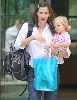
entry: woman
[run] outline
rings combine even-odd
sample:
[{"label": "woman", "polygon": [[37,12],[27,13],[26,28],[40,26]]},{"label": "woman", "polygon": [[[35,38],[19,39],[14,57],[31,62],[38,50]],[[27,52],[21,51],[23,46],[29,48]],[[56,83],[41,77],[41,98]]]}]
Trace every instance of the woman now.
[{"label": "woman", "polygon": [[[53,39],[54,29],[52,21],[54,18],[54,14],[52,9],[47,2],[42,2],[44,3],[40,3],[36,8],[33,15],[32,20],[34,25],[32,35],[30,37],[26,38],[27,36],[28,28],[28,24],[27,22],[23,24],[18,36],[15,43],[15,48],[18,49],[26,47],[26,45],[28,45],[27,48],[27,50],[31,56],[31,58],[29,63],[30,65],[28,75],[28,83],[29,99],[27,100],[41,100],[42,91],[38,91],[34,89],[33,85],[34,75],[33,63],[32,59],[35,58],[39,57],[44,54],[45,50],[44,49],[44,45],[46,44],[50,44],[51,40]],[[55,91],[51,92],[53,91],[44,91],[44,100],[56,100],[57,98],[57,92]],[[69,54],[65,51],[63,52],[59,52],[59,53],[58,55],[58,51],[57,51],[54,49],[52,49],[52,53],[56,55],[66,56]]]}]

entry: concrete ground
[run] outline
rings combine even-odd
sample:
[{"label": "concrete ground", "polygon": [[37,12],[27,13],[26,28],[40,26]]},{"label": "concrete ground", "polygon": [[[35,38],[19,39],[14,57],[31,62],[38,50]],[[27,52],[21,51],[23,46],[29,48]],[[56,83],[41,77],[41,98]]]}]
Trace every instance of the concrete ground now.
[{"label": "concrete ground", "polygon": [[[7,81],[4,81],[2,80],[1,84],[2,88],[2,91],[0,96],[0,100],[28,100],[28,93],[27,89],[26,92],[21,96],[18,95],[21,94],[21,93],[24,89],[27,83],[28,82],[24,82],[16,80],[14,81],[15,80],[11,80],[9,81],[7,77],[10,77],[8,76],[7,75],[5,80],[7,79]],[[74,87],[67,88],[69,87],[63,87],[59,89],[59,93],[57,94],[59,94],[58,98],[59,96],[58,100],[77,100],[77,87],[75,88],[76,87],[72,88]]]},{"label": "concrete ground", "polygon": [[[23,91],[25,87],[25,85],[18,85],[20,86],[16,85],[18,86],[12,85],[14,86],[9,86],[5,87],[5,91],[4,89],[5,92],[1,94],[0,99],[1,100],[28,100],[28,91],[27,91],[21,96],[18,95],[21,94],[22,90]],[[65,88],[59,90],[59,96],[58,100],[77,100],[77,89],[63,89]]]}]

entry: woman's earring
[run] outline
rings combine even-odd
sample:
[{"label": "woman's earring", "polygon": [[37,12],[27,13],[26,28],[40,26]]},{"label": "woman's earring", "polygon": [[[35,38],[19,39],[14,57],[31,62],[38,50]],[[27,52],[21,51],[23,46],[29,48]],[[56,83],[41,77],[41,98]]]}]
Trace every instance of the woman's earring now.
[{"label": "woman's earring", "polygon": [[50,16],[47,18],[50,19]]}]

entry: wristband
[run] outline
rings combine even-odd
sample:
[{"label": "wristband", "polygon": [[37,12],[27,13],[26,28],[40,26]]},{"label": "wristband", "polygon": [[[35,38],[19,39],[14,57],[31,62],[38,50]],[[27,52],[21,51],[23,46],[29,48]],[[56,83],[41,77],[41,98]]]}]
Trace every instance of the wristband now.
[{"label": "wristband", "polygon": [[55,55],[58,56],[59,54],[59,50],[58,53]]}]

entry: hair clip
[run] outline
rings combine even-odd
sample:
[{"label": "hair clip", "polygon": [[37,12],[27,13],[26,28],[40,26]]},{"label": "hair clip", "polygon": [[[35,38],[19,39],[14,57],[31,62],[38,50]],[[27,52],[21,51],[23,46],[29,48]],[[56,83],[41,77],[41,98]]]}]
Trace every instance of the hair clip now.
[{"label": "hair clip", "polygon": [[38,7],[39,9],[39,5],[38,3]]}]

